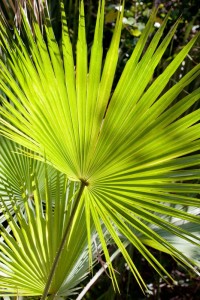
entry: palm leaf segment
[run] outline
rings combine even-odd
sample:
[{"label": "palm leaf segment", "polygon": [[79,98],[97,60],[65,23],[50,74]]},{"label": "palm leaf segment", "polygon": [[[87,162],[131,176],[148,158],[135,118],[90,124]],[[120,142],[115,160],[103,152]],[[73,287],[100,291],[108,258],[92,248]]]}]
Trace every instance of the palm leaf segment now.
[{"label": "palm leaf segment", "polygon": [[[21,203],[22,185],[26,186],[26,194],[30,196],[33,192],[32,181],[31,177],[34,172],[37,173],[37,178],[40,192],[44,201],[45,198],[45,173],[47,173],[49,178],[51,178],[50,186],[52,194],[55,198],[57,186],[57,178],[58,176],[61,184],[62,184],[61,189],[64,184],[64,176],[59,172],[55,170],[52,166],[48,165],[41,161],[34,159],[34,153],[29,153],[31,156],[28,156],[28,150],[21,146],[1,136],[0,165],[0,181],[2,184],[0,191],[1,196],[5,196],[4,198],[6,201],[6,194],[14,195],[19,204],[23,205],[23,200]],[[24,155],[16,155],[24,152],[26,152],[26,156]]]},{"label": "palm leaf segment", "polygon": [[[49,273],[60,244],[65,228],[68,226],[75,196],[79,187],[79,183],[67,181],[66,176],[43,162],[35,160],[31,157],[15,153],[21,151],[29,151],[11,141],[1,137],[0,182],[0,203],[1,215],[0,222],[4,224],[1,225],[0,258],[0,277],[0,295],[42,295]],[[51,291],[58,290],[57,283],[61,283],[59,290],[59,295],[69,296],[77,292],[77,285],[88,275],[88,259],[87,232],[84,214],[79,212],[75,228],[71,232],[69,242],[63,249],[64,253],[56,270],[55,279],[51,285]]]},{"label": "palm leaf segment", "polygon": [[[42,198],[39,189],[36,177],[32,176],[32,183],[34,186],[34,192],[33,196],[28,198],[24,189],[23,193],[24,211],[20,207],[10,195],[9,200],[15,213],[15,217],[11,214],[6,202],[1,196],[1,209],[13,233],[9,234],[1,225],[1,237],[5,240],[0,242],[1,256],[0,258],[1,262],[0,268],[1,274],[0,283],[1,281],[0,290],[1,295],[15,295],[17,294],[27,296],[42,295],[47,281],[54,258],[60,245],[60,237],[62,237],[64,230],[69,221],[69,212],[74,201],[66,196],[72,194],[72,186],[66,179],[64,188],[61,181],[58,176],[57,183],[58,186],[57,197],[54,198],[49,187],[48,176],[46,174],[46,188],[45,207],[42,203]],[[79,282],[84,279],[88,271],[88,263],[87,234],[84,215],[79,212],[77,216],[78,220],[75,227],[72,231],[68,243],[63,250],[65,253],[60,260],[56,270],[55,278],[51,283],[51,293],[57,292],[59,286],[59,294],[67,296],[72,294],[76,291],[76,287]]]},{"label": "palm leaf segment", "polygon": [[[169,217],[199,224],[199,216],[182,211],[182,207],[192,206],[199,207],[199,200],[190,194],[199,192],[200,186],[192,181],[199,178],[200,118],[199,108],[183,117],[183,113],[199,99],[200,89],[195,90],[178,102],[174,101],[183,89],[200,74],[199,65],[195,67],[167,92],[163,91],[170,78],[188,53],[198,37],[195,37],[186,45],[157,79],[151,82],[154,71],[171,40],[178,25],[178,21],[168,34],[162,39],[167,19],[155,34],[143,55],[144,47],[152,31],[156,12],[153,13],[124,70],[112,96],[111,91],[117,63],[123,12],[119,13],[110,47],[107,53],[104,65],[102,67],[102,41],[103,33],[104,1],[100,1],[98,11],[94,39],[88,68],[83,2],[80,3],[79,29],[75,65],[63,4],[61,0],[62,32],[61,50],[55,40],[51,26],[47,17],[45,27],[45,41],[36,21],[33,25],[33,35],[24,14],[23,24],[26,35],[27,48],[15,28],[15,41],[1,23],[1,46],[3,54],[1,62],[1,79],[0,87],[3,95],[8,96],[12,104],[2,98],[3,104],[1,111],[1,132],[18,143],[43,156],[59,170],[67,175],[70,180],[81,182],[81,194],[76,203],[76,216],[84,206],[90,256],[91,260],[91,227],[93,222],[98,233],[107,262],[112,280],[116,284],[115,274],[111,264],[103,232],[102,225],[106,226],[112,238],[121,251],[141,287],[145,289],[145,284],[124,246],[122,236],[126,237],[141,253],[154,268],[163,276],[166,272],[145,246],[145,241],[154,247],[162,249],[190,267],[196,264],[151,228],[159,228],[195,245],[199,245],[199,238],[171,222]],[[51,290],[46,285],[46,293],[57,293],[61,282]],[[71,222],[70,231],[76,226],[77,216]]]}]

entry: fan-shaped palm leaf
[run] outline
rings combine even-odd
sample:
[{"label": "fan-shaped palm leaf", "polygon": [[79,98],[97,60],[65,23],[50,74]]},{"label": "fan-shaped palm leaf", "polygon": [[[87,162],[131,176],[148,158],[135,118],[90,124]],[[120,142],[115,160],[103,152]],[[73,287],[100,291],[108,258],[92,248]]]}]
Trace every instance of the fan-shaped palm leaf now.
[{"label": "fan-shaped palm leaf", "polygon": [[[65,227],[68,226],[69,218],[78,186],[78,183],[66,181],[66,176],[45,163],[33,159],[33,157],[28,157],[15,152],[18,151],[28,151],[13,142],[1,137],[1,172],[0,176],[1,180],[0,190],[1,204],[1,223],[3,223],[1,235],[1,249],[4,254],[1,258],[1,276],[3,276],[0,280],[2,288],[0,292],[3,293],[31,295],[40,295],[45,287],[41,288],[47,279],[44,271],[40,264],[48,264],[52,265],[58,246],[62,239],[62,233]],[[63,256],[67,258],[67,263],[62,271],[62,280],[57,279],[61,276],[56,275],[56,284],[62,283],[57,294],[67,296],[76,292],[78,283],[86,278],[89,266],[87,244],[87,233],[83,211],[81,217],[77,221],[75,228],[75,241],[73,241],[73,234],[70,235],[73,243],[72,249],[68,248],[70,255],[66,255],[66,251],[63,252]],[[34,274],[35,268],[43,270]],[[97,238],[95,238],[99,250],[99,243]],[[5,230],[6,221],[9,224]],[[53,253],[51,257],[47,258],[50,253]],[[21,270],[23,276],[18,275]],[[51,289],[55,289],[53,283]],[[33,179],[37,177],[37,182]],[[43,242],[47,240],[47,245]],[[10,251],[8,249],[11,242]],[[96,251],[94,248],[94,258]]]},{"label": "fan-shaped palm leaf", "polygon": [[[21,200],[21,186],[26,186],[27,192],[26,190],[27,195],[31,195],[33,191],[32,182],[32,175],[35,171],[37,174],[38,182],[40,193],[43,194],[43,198],[44,200],[45,182],[45,171],[51,179],[51,190],[52,196],[56,191],[56,186],[57,176],[61,177],[60,178],[60,184],[64,185],[64,176],[59,172],[51,166],[44,163],[44,162],[34,159],[34,154],[30,152],[28,157],[28,150],[7,139],[1,136],[0,141],[1,145],[0,168],[0,179],[3,183],[4,187],[9,186],[10,192],[13,193],[16,199]],[[3,188],[0,189],[0,194],[3,195]],[[7,189],[4,192],[5,196],[9,191]],[[21,155],[25,152],[27,155]]]},{"label": "fan-shaped palm leaf", "polygon": [[[26,295],[41,295],[43,292],[52,265],[64,231],[69,222],[74,200],[75,192],[78,187],[76,183],[66,180],[63,186],[63,178],[57,177],[57,191],[52,194],[50,180],[51,180],[46,171],[45,180],[45,199],[41,198],[41,194],[38,186],[37,177],[31,173],[32,187],[33,194],[30,196],[26,194],[27,187],[25,183],[21,190],[21,196],[24,202],[23,204],[24,210],[20,206],[13,195],[8,197],[15,213],[15,218],[11,213],[9,208],[1,195],[1,212],[3,212],[10,227],[10,233],[1,226],[1,235],[3,239],[0,244],[1,251],[0,258],[1,263],[0,266],[1,275],[0,280],[0,294],[13,295],[19,294]],[[55,277],[51,285],[51,293],[67,296],[73,294],[78,283],[84,279],[87,274],[88,270],[87,232],[85,222],[85,215],[80,209],[77,215],[77,221],[70,234],[70,237],[62,252],[63,254],[57,267]],[[45,200],[45,206],[41,203]]]},{"label": "fan-shaped palm leaf", "polygon": [[[34,35],[31,31],[24,13],[22,18],[27,48],[17,30],[14,28],[15,40],[7,29],[1,23],[1,46],[3,54],[0,66],[1,78],[0,88],[12,103],[3,100],[1,132],[8,137],[41,156],[45,155],[46,159],[71,180],[80,182],[80,188],[68,226],[63,236],[64,245],[68,244],[79,214],[85,206],[89,250],[91,258],[91,225],[93,221],[105,255],[112,280],[116,284],[115,273],[112,267],[102,227],[105,226],[122,253],[141,287],[145,289],[145,284],[134,263],[130,258],[122,242],[124,236],[134,245],[154,268],[162,275],[167,273],[138,237],[138,231],[152,241],[151,246],[160,244],[164,250],[191,268],[196,264],[149,226],[150,223],[179,237],[199,246],[199,237],[163,218],[164,215],[199,224],[199,217],[184,211],[181,207],[173,208],[170,204],[199,207],[199,199],[187,196],[189,192],[199,193],[200,187],[198,183],[194,184],[192,180],[200,177],[199,165],[200,157],[197,151],[200,149],[200,114],[199,109],[183,117],[183,113],[199,99],[200,89],[195,90],[177,103],[174,101],[181,91],[200,74],[200,65],[195,67],[167,92],[163,92],[169,80],[196,41],[197,35],[185,46],[158,78],[152,81],[152,76],[175,32],[178,22],[164,38],[163,34],[167,19],[155,34],[145,52],[145,45],[152,31],[156,12],[153,13],[124,70],[112,96],[111,91],[117,63],[123,12],[119,13],[111,44],[102,67],[102,48],[104,1],[100,2],[97,17],[94,39],[88,68],[83,2],[80,5],[79,28],[75,64],[64,11],[61,1],[62,27],[62,37],[61,50],[56,42],[48,18],[45,25],[45,39],[41,34],[38,24],[34,23]],[[48,266],[49,276],[43,294],[43,299],[50,293],[55,294],[59,289],[62,277],[51,291],[51,285],[55,283],[55,277],[62,261],[62,255],[57,254],[52,267]]]}]

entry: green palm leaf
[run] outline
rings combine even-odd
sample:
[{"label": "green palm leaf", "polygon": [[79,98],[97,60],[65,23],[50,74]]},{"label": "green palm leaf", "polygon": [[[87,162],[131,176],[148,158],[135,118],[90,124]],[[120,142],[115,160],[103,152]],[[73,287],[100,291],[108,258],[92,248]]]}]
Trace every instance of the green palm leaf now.
[{"label": "green palm leaf", "polygon": [[[0,177],[1,183],[2,181],[5,188],[7,185],[7,189],[3,191],[3,187],[1,188],[0,195],[6,194],[10,191],[19,202],[23,202],[21,196],[21,192],[22,186],[26,186],[27,191],[26,192],[27,195],[31,195],[33,191],[32,182],[32,177],[34,172],[37,172],[37,174],[39,189],[43,196],[42,197],[44,200],[45,188],[45,172],[47,172],[49,177],[51,177],[51,191],[52,195],[57,193],[56,192],[57,185],[56,187],[57,176],[61,177],[60,178],[60,185],[63,181],[62,187],[64,183],[64,176],[59,172],[52,167],[53,166],[48,165],[41,161],[34,159],[34,153],[30,153],[29,150],[1,136],[0,140],[1,144],[0,171],[1,169]],[[26,153],[26,155],[22,155],[22,153]]]},{"label": "green palm leaf", "polygon": [[[108,265],[113,284],[117,284],[103,230],[105,226],[122,253],[141,287],[145,289],[145,284],[124,246],[123,235],[134,245],[161,276],[168,274],[146,247],[137,234],[142,233],[152,246],[160,244],[162,249],[189,267],[194,268],[195,263],[154,230],[149,224],[154,224],[156,228],[160,228],[199,247],[199,237],[163,218],[167,216],[199,224],[199,216],[184,211],[182,206],[191,206],[200,207],[198,198],[188,196],[190,192],[199,193],[200,187],[199,183],[194,184],[193,179],[199,179],[200,119],[199,109],[184,116],[182,115],[199,99],[200,89],[196,90],[176,103],[176,98],[186,86],[200,74],[200,65],[195,67],[166,93],[164,89],[171,77],[195,43],[197,36],[192,39],[179,53],[158,78],[152,81],[152,77],[177,28],[179,20],[163,39],[163,34],[167,19],[155,34],[144,53],[145,45],[153,28],[156,12],[154,11],[111,97],[111,93],[117,62],[123,13],[119,13],[111,44],[102,68],[102,46],[104,7],[104,1],[100,1],[92,50],[88,69],[83,2],[80,3],[79,27],[75,64],[73,56],[63,5],[61,0],[62,28],[62,37],[61,50],[56,42],[48,18],[45,24],[45,39],[35,21],[32,34],[24,13],[22,12],[23,31],[26,37],[26,46],[15,27],[15,40],[1,22],[1,46],[3,54],[0,64],[1,80],[0,89],[12,102],[7,101],[2,97],[3,105],[0,109],[1,117],[1,132],[9,138],[38,154],[38,159],[44,156],[47,161],[60,171],[67,175],[68,179],[80,183],[80,189],[74,204],[74,208],[63,236],[63,246],[67,247],[76,228],[79,217],[84,208],[86,217],[84,226],[87,231],[90,261],[92,257],[91,227],[94,222]],[[51,262],[45,272],[47,283],[42,285],[40,291],[44,298],[49,294],[56,294],[65,277],[62,273],[63,257],[62,245],[57,241],[50,246],[59,249],[55,260]],[[42,230],[44,225],[38,197],[38,219],[32,222]],[[44,244],[40,256],[45,257],[48,245]],[[55,250],[51,253],[51,259],[56,254]],[[171,206],[178,203],[178,207]]]},{"label": "green palm leaf", "polygon": [[[1,263],[0,268],[1,273],[0,282],[0,295],[14,295],[18,294],[27,295],[41,295],[45,287],[49,272],[61,240],[63,232],[69,221],[69,218],[73,204],[74,192],[77,188],[77,184],[71,183],[65,179],[65,186],[63,186],[63,180],[57,177],[57,192],[52,194],[49,183],[51,179],[46,172],[45,179],[45,199],[42,199],[36,177],[32,175],[33,194],[31,198],[26,195],[26,184],[20,194],[24,202],[24,211],[17,203],[14,197],[9,197],[12,206],[15,213],[15,217],[11,214],[10,209],[1,196],[1,209],[10,227],[10,233],[1,226],[1,235],[4,239],[0,244],[1,252],[0,259]],[[77,217],[76,225],[71,232],[68,243],[63,250],[63,254],[56,271],[55,278],[51,284],[51,288],[50,293],[54,293],[67,296],[75,293],[77,284],[84,279],[88,271],[87,233],[85,223],[85,214],[80,210]],[[41,203],[45,200],[45,206]]]}]

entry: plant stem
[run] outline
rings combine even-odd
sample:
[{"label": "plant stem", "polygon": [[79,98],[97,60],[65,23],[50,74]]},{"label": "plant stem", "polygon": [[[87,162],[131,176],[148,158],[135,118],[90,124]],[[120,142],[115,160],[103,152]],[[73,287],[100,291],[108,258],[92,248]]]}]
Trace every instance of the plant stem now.
[{"label": "plant stem", "polygon": [[68,223],[63,235],[60,246],[59,247],[53,262],[46,285],[44,289],[43,296],[42,294],[41,300],[45,300],[48,296],[52,296],[53,295],[49,295],[49,292],[53,278],[55,274],[62,252],[64,248],[69,234],[71,229],[74,218],[75,213],[79,203],[86,184],[85,182],[81,182],[81,185],[73,206],[73,208],[70,216],[69,223]]},{"label": "plant stem", "polygon": [[[97,280],[97,279],[106,271],[104,270],[108,268],[108,264],[106,263],[105,262],[104,266],[102,266],[89,282],[83,289],[76,299],[77,300],[81,300],[87,292],[91,287]],[[111,263],[121,252],[118,248],[112,255],[110,258]],[[124,245],[126,247],[130,244],[129,242],[125,242]]]}]

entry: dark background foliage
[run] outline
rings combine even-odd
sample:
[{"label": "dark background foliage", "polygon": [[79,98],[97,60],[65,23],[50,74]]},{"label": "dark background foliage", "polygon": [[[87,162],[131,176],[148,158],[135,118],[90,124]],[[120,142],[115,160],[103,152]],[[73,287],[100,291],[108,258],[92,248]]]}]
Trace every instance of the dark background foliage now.
[{"label": "dark background foliage", "polygon": [[[117,277],[120,289],[120,293],[115,293],[111,284],[110,280],[106,274],[104,273],[88,292],[83,299],[86,300],[143,300],[147,299],[152,300],[200,300],[200,277],[196,276],[188,270],[184,268],[177,263],[168,255],[152,249],[151,251],[173,277],[177,284],[173,285],[162,280],[159,276],[136,250],[131,245],[129,250],[138,269],[141,273],[148,287],[148,292],[145,294],[142,293],[132,274],[127,268],[124,258],[120,256],[114,261],[114,268],[120,273]],[[88,279],[82,286],[88,282]],[[97,266],[97,270],[101,266]]]}]

